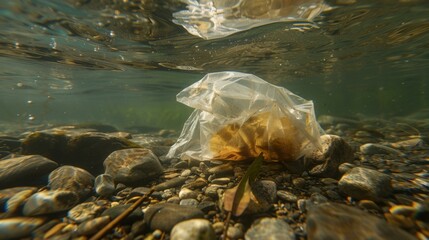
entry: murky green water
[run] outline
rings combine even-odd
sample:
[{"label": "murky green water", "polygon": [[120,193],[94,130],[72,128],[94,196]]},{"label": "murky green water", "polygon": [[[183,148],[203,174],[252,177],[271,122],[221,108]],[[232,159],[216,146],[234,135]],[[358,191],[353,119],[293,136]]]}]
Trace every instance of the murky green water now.
[{"label": "murky green water", "polygon": [[230,70],[252,73],[272,83],[283,86],[303,97],[314,100],[317,114],[351,117],[379,117],[388,118],[412,115],[428,119],[429,96],[429,2],[416,0],[405,1],[395,0],[373,1],[327,1],[333,9],[318,16],[312,25],[300,23],[274,23],[215,40],[204,40],[190,34],[180,26],[172,23],[172,13],[184,8],[183,4],[172,1],[156,1],[76,0],[72,1],[22,0],[21,1],[0,1],[0,125],[4,129],[11,127],[24,129],[29,126],[45,124],[72,124],[93,122],[113,125],[123,129],[180,128],[191,110],[175,101],[175,96],[180,90],[201,78],[205,73]]}]

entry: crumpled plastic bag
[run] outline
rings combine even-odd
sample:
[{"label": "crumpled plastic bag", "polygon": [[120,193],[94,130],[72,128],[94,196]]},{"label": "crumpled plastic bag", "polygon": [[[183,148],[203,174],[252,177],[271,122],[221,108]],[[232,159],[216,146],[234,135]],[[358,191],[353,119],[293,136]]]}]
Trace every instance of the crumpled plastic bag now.
[{"label": "crumpled plastic bag", "polygon": [[306,150],[320,146],[320,135],[323,131],[318,124],[316,120],[312,101],[308,101],[296,95],[284,88],[273,85],[254,75],[237,72],[218,72],[208,74],[199,81],[181,91],[177,96],[178,101],[195,109],[185,123],[182,131],[177,141],[169,150],[167,157],[178,157],[183,159],[190,158],[200,160],[244,160],[256,157],[263,152],[264,159],[270,161],[293,161],[304,155]]},{"label": "crumpled plastic bag", "polygon": [[187,5],[187,10],[180,11],[173,14],[173,22],[182,26],[190,33],[205,39],[212,39],[224,37],[232,34],[252,28],[276,22],[306,21],[310,22],[322,12],[331,8],[321,0],[273,0],[269,1],[263,0],[183,0]]}]

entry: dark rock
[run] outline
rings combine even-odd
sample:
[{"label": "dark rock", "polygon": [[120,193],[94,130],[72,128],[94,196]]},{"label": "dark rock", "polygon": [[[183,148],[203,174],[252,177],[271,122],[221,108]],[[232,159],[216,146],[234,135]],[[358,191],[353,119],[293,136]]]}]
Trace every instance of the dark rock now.
[{"label": "dark rock", "polygon": [[350,207],[342,204],[330,203],[325,203],[314,207],[309,210],[306,221],[308,240],[318,240],[323,239],[338,240],[342,239],[355,240],[365,239],[382,240],[408,240],[415,239],[414,237],[401,229],[395,226],[389,224],[385,221],[356,208]]},{"label": "dark rock", "polygon": [[129,149],[119,150],[114,152],[107,157],[104,162],[105,173],[111,175],[116,183],[127,183],[131,184],[140,183],[151,179],[162,174],[163,173],[163,169],[157,156],[154,155],[151,150],[140,148]]},{"label": "dark rock", "polygon": [[98,195],[102,197],[108,197],[112,195],[116,191],[114,182],[113,177],[107,174],[100,174],[102,175],[98,175],[95,179],[95,190]]},{"label": "dark rock", "polygon": [[26,216],[35,216],[40,215],[60,212],[65,211],[70,209],[78,203],[78,196],[74,193],[70,191],[56,190],[54,191],[46,191],[38,192],[34,194],[28,199],[23,208],[23,214]]},{"label": "dark rock", "polygon": [[43,177],[48,174],[58,166],[58,164],[44,157],[37,155],[33,155],[29,156],[26,156],[8,159],[6,160],[0,160],[0,187],[11,187],[21,185],[29,185],[40,184]]},{"label": "dark rock", "polygon": [[144,220],[149,226],[151,230],[159,229],[163,231],[170,232],[173,227],[178,223],[187,220],[197,218],[203,218],[204,214],[200,209],[194,207],[177,205],[177,204],[164,203],[160,203],[149,207],[145,213]]},{"label": "dark rock", "polygon": [[204,219],[191,219],[189,220],[183,221],[175,225],[171,232],[170,240],[195,240],[199,239],[210,240],[215,240],[216,236],[212,226],[208,220]]},{"label": "dark rock", "polygon": [[[101,215],[102,216],[108,216],[112,219],[114,219],[124,212],[125,210],[129,208],[132,204],[126,204],[124,205],[118,205],[111,208],[105,210]],[[140,208],[138,208],[135,210],[123,220],[125,224],[126,223],[131,223],[137,221],[142,220],[142,219],[144,215]]]},{"label": "dark rock", "polygon": [[280,219],[272,218],[263,218],[255,221],[246,233],[245,236],[245,240],[295,240],[295,235],[293,229],[284,221]]},{"label": "dark rock", "polygon": [[269,210],[275,202],[277,198],[277,189],[276,184],[272,181],[264,180],[254,182],[251,186],[252,192],[257,200],[251,199],[247,208],[243,214],[248,215],[263,213]]},{"label": "dark rock", "polygon": [[84,222],[79,225],[76,231],[77,235],[81,236],[84,235],[91,235],[96,233],[109,223],[110,219],[110,217],[108,216],[104,216],[89,220],[88,220]]},{"label": "dark rock", "polygon": [[0,136],[0,151],[15,152],[16,152],[20,149],[21,145],[21,141],[17,138],[5,136]]},{"label": "dark rock", "polygon": [[324,135],[320,137],[322,148],[320,149],[314,149],[305,154],[304,161],[307,166],[306,168],[311,176],[337,178],[340,176],[339,168],[340,164],[348,162],[352,162],[353,158],[353,150],[341,137],[334,135]]},{"label": "dark rock", "polygon": [[389,175],[381,173],[375,170],[359,167],[355,167],[344,175],[339,181],[338,184],[339,189],[347,195],[359,200],[366,199],[368,200],[379,201],[383,200],[383,198],[390,196],[392,193],[391,179]]},{"label": "dark rock", "polygon": [[280,190],[278,191],[277,192],[277,196],[281,199],[285,201],[293,203],[297,201],[298,199],[296,195],[290,192],[284,190]]},{"label": "dark rock", "polygon": [[71,166],[61,166],[50,173],[49,178],[49,185],[48,185],[51,190],[61,189],[62,190],[67,190],[73,192],[77,194],[81,201],[85,199],[92,190],[94,183],[94,177],[90,173],[83,169]]},{"label": "dark rock", "polygon": [[16,239],[28,237],[36,228],[40,226],[44,223],[44,219],[40,218],[20,217],[14,217],[16,218],[0,219],[0,239],[3,240]]},{"label": "dark rock", "polygon": [[59,163],[64,163],[60,160],[64,157],[67,146],[68,137],[63,133],[59,133],[53,134],[41,132],[34,132],[26,137],[23,141],[22,146],[22,154],[27,155],[31,155],[35,154],[40,155],[53,160]]}]

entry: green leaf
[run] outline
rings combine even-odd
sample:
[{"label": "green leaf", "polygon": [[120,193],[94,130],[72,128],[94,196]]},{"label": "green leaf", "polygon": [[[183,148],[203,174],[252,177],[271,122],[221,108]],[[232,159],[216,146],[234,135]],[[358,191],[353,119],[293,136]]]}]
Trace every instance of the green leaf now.
[{"label": "green leaf", "polygon": [[253,194],[251,191],[251,185],[257,177],[260,171],[262,164],[264,158],[263,157],[262,152],[252,163],[247,170],[245,174],[237,186],[231,189],[226,190],[224,194],[224,200],[223,206],[225,211],[231,212],[235,216],[240,216],[245,210],[248,206],[252,197],[254,198]]}]

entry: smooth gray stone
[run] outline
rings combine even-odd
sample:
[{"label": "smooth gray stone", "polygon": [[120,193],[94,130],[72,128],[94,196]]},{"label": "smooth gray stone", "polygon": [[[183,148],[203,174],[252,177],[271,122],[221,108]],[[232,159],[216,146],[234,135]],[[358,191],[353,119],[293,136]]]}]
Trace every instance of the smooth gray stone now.
[{"label": "smooth gray stone", "polygon": [[34,194],[28,199],[23,208],[23,214],[26,216],[34,216],[53,213],[64,211],[70,209],[78,203],[78,196],[74,192],[61,190],[52,190],[46,191],[38,192]]},{"label": "smooth gray stone", "polygon": [[368,143],[360,146],[360,150],[362,154],[368,155],[381,154],[392,154],[400,156],[405,156],[405,154],[398,150],[394,149],[390,147],[379,144],[373,143]]},{"label": "smooth gray stone", "polygon": [[94,176],[85,170],[77,167],[71,166],[62,166],[58,168],[51,172],[49,176],[49,185],[48,185],[51,190],[57,190],[57,189],[70,191],[76,193],[82,202],[92,191],[94,184]]},{"label": "smooth gray stone", "polygon": [[180,222],[191,219],[198,218],[203,218],[204,214],[200,209],[193,207],[174,204],[168,203],[161,203],[153,206],[149,207],[145,213],[144,219],[148,226],[153,230],[159,229],[163,231],[170,232],[175,225]]},{"label": "smooth gray stone", "polygon": [[384,198],[390,196],[392,193],[391,179],[389,175],[370,169],[359,167],[355,167],[342,176],[338,183],[339,189],[347,195],[359,200],[365,199],[370,200],[376,201],[380,201]]},{"label": "smooth gray stone", "polygon": [[114,194],[115,190],[116,191],[114,182],[113,177],[107,174],[100,174],[102,175],[98,175],[95,179],[95,190],[98,195],[104,197],[108,197]]},{"label": "smooth gray stone", "polygon": [[38,227],[44,223],[44,219],[40,218],[24,217],[13,217],[15,218],[0,219],[0,240],[4,240],[17,239],[27,237]]},{"label": "smooth gray stone", "polygon": [[105,173],[111,175],[116,183],[132,184],[144,182],[162,174],[163,174],[163,168],[157,156],[153,154],[151,150],[142,148],[132,148],[130,149],[119,150],[112,153],[105,159],[104,163]]},{"label": "smooth gray stone", "polygon": [[245,240],[295,240],[294,230],[284,221],[280,219],[272,218],[263,218],[255,221],[245,234]]},{"label": "smooth gray stone", "polygon": [[193,219],[189,220],[183,221],[174,226],[171,232],[170,239],[173,240],[198,240],[202,239],[207,240],[215,240],[216,236],[212,226],[208,220],[204,219]]},{"label": "smooth gray stone", "polygon": [[16,186],[20,184],[22,185],[33,184],[41,177],[48,174],[58,166],[57,163],[42,156],[38,155],[28,155],[30,156],[25,156],[3,160],[0,160],[0,187],[3,188]]},{"label": "smooth gray stone", "polygon": [[333,203],[324,203],[310,209],[307,215],[306,225],[307,227],[307,240],[314,240],[326,239],[335,240],[341,240],[345,239],[350,240],[359,240],[363,239],[380,240],[410,240],[416,238],[398,227],[389,224],[383,220],[356,208],[341,204]]}]

